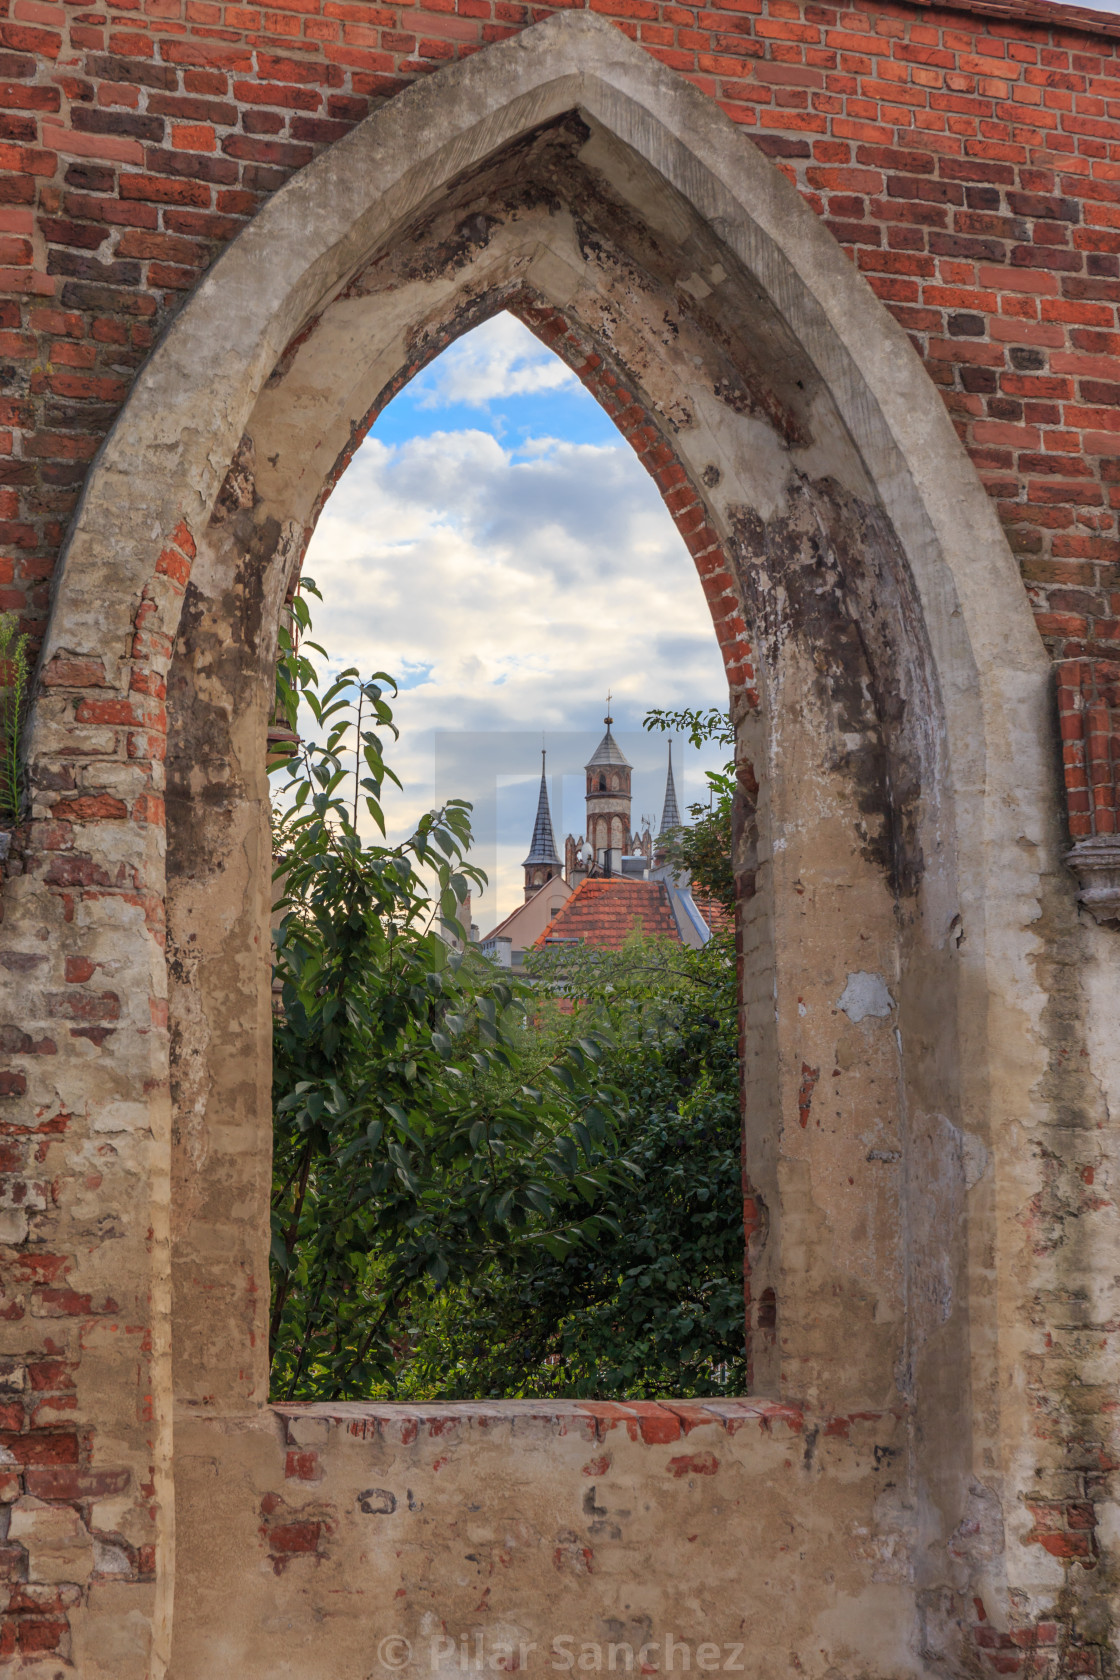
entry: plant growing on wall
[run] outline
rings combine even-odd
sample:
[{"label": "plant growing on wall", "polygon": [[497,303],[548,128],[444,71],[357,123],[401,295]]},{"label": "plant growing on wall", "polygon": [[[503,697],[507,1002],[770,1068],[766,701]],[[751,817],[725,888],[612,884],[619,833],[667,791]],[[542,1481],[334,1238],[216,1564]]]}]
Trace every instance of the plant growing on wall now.
[{"label": "plant growing on wall", "polygon": [[29,687],[28,635],[18,633],[18,619],[14,611],[0,614],[0,773],[0,822],[13,827],[19,822],[23,798],[21,756],[21,739]]},{"label": "plant growing on wall", "polygon": [[[274,986],[281,998],[275,1026],[271,1353],[274,1393],[281,1398],[361,1398],[393,1379],[417,1304],[468,1281],[500,1258],[538,1250],[560,1257],[615,1226],[612,1204],[633,1174],[614,1141],[623,1099],[601,1076],[603,1042],[591,1031],[548,1048],[525,1028],[528,989],[461,945],[459,916],[470,885],[485,879],[465,861],[471,838],[468,805],[454,800],[422,817],[408,841],[387,845],[380,795],[391,774],[382,747],[395,730],[384,674],[363,682],[352,668],[324,686],[308,654],[324,650],[284,635],[278,669],[278,710],[294,726],[301,707],[322,739],[303,745],[284,767],[274,827],[278,922],[274,936]],[[294,609],[296,630],[309,628],[305,600]]]}]

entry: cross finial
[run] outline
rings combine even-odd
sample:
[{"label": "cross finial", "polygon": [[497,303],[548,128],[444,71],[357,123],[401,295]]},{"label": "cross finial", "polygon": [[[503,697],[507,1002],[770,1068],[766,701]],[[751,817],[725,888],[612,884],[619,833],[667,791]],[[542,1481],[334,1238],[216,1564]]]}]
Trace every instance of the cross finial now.
[{"label": "cross finial", "polygon": [[612,693],[610,689],[608,689],[607,700],[607,715],[604,720],[607,725],[609,726],[613,720],[610,714],[611,708]]}]

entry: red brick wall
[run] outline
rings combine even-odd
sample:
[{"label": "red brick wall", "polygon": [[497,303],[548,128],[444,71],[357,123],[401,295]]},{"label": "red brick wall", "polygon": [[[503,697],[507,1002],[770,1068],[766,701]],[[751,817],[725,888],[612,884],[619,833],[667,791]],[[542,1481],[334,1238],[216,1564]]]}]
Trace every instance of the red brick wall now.
[{"label": "red brick wall", "polygon": [[[1113,833],[1120,716],[1120,322],[1120,27],[1055,6],[822,6],[807,0],[727,0],[713,8],[661,0],[594,0],[620,27],[711,95],[786,170],[914,340],[999,508],[1046,638],[1061,666],[1060,701],[1074,835]],[[45,621],[51,573],[86,471],[156,333],[214,257],[286,178],[409,80],[551,11],[506,0],[424,0],[423,6],[365,4],[363,0],[280,0],[265,10],[216,0],[121,0],[104,10],[52,0],[2,0],[0,29],[0,609],[16,609],[32,632]],[[26,1470],[25,1491],[80,1506],[112,1489],[89,1468],[90,1440],[65,1426],[73,1373],[59,1360],[33,1364],[27,1386],[0,1406],[0,1432]],[[1059,1444],[1065,1469],[1041,1490],[1032,1543],[1076,1562],[1094,1556],[1089,1501],[1105,1468],[1091,1443]],[[0,1546],[0,1576],[15,1577],[0,1652],[63,1650],[74,1589],[21,1585],[22,1548]],[[657,473],[714,598],[729,595],[710,531],[640,414],[614,402],[621,425]],[[46,1129],[69,1122],[61,1115],[7,1139],[5,1165],[32,1181]],[[1018,1634],[976,1633],[990,1672],[1019,1672]],[[1099,1652],[1066,1652],[1067,1671],[1099,1672]],[[45,1305],[63,1315],[98,1310],[61,1292]],[[743,631],[729,604],[721,617],[726,649]],[[533,322],[575,361],[559,322]],[[143,1546],[128,1561],[137,1579],[150,1575],[153,1561]],[[162,653],[145,618],[136,655]],[[0,1095],[19,1092],[19,1073],[0,1075]],[[188,560],[169,548],[165,568],[178,576]],[[1059,1503],[1072,1477],[1079,1497]]]},{"label": "red brick wall", "polygon": [[[709,92],[789,174],[914,340],[1000,510],[1046,641],[1066,661],[1120,656],[1120,555],[1114,510],[1120,495],[1120,24],[1037,0],[1003,6],[821,5],[805,0],[727,0],[713,7],[660,0],[592,0],[652,53]],[[86,470],[157,331],[224,244],[290,174],[410,80],[554,10],[510,0],[424,0],[420,6],[344,0],[279,0],[265,8],[219,0],[119,0],[104,9],[47,0],[6,0],[0,32],[0,609],[16,608],[33,630],[47,613],[50,575]]]}]

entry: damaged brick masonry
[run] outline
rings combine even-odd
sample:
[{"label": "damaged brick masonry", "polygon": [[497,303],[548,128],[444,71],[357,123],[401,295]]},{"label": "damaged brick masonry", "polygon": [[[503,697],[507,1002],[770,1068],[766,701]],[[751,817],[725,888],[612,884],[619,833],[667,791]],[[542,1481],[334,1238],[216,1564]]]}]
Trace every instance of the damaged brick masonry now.
[{"label": "damaged brick masonry", "polygon": [[[26,738],[29,802],[0,882],[0,1511],[0,1671],[97,1680],[353,1680],[431,1672],[429,1640],[508,1648],[548,1675],[555,1639],[665,1651],[667,1638],[747,1653],[747,1673],[849,1680],[1120,1674],[1117,1349],[1120,1321],[1120,848],[1116,820],[1120,725],[1120,20],[1038,0],[833,6],[801,0],[596,0],[595,10],[490,0],[278,0],[266,9],[214,0],[8,0],[0,24],[0,596],[41,650]],[[371,423],[396,391],[461,332],[505,308],[574,368],[651,472],[699,572],[728,675],[738,766],[734,835],[744,1099],[744,1309],[752,1392],[724,1403],[484,1402],[444,1407],[270,1406],[265,1365],[270,1126],[269,841],[264,750],[278,625],[320,510]]]}]

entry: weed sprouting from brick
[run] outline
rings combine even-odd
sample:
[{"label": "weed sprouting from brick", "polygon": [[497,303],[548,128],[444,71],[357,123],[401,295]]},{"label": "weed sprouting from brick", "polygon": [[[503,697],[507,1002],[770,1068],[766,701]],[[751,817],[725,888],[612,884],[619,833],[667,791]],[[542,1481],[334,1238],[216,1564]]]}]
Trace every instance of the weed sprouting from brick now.
[{"label": "weed sprouting from brick", "polygon": [[23,797],[21,761],[21,739],[29,688],[28,635],[19,633],[17,614],[11,612],[0,614],[0,755],[0,823],[14,827],[19,821]]}]

